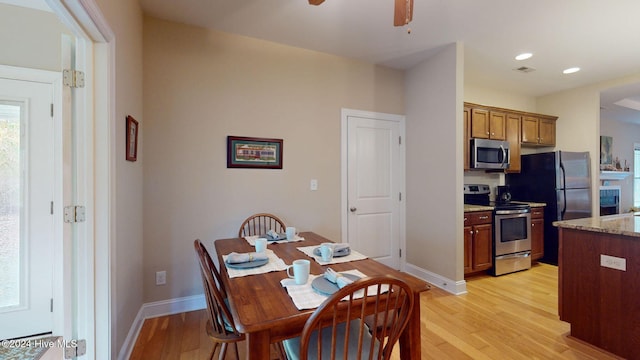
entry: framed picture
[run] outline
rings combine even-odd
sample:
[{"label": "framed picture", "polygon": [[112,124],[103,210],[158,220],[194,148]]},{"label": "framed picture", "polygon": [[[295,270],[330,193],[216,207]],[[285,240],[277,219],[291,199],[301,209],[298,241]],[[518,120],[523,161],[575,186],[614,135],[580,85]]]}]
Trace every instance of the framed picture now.
[{"label": "framed picture", "polygon": [[137,161],[138,127],[138,122],[131,116],[126,116],[126,160],[131,161]]},{"label": "framed picture", "polygon": [[612,144],[613,138],[608,136],[600,136],[600,165],[609,165],[613,164],[612,151]]},{"label": "framed picture", "polygon": [[227,136],[227,168],[253,168],[276,169],[282,169],[283,139],[271,139],[247,137]]}]

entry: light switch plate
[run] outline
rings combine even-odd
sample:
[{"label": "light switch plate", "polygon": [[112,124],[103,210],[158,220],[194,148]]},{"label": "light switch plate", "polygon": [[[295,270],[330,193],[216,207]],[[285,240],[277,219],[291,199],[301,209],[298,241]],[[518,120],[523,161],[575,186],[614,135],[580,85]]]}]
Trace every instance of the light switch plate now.
[{"label": "light switch plate", "polygon": [[314,191],[318,190],[318,183],[317,179],[311,179],[310,184],[310,190]]}]

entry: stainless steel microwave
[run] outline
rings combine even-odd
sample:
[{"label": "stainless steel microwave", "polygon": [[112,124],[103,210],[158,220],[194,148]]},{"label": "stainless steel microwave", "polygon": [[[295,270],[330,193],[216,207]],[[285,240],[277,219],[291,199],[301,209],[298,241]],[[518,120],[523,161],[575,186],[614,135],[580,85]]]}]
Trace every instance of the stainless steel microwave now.
[{"label": "stainless steel microwave", "polygon": [[509,169],[510,154],[509,143],[506,141],[472,138],[471,140],[470,147],[471,154],[470,155],[470,167],[474,169]]}]

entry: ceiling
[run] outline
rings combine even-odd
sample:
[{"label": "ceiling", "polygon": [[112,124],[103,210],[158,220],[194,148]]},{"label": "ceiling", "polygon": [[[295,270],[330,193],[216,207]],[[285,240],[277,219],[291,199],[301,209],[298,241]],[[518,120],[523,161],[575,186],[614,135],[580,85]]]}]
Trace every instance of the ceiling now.
[{"label": "ceiling", "polygon": [[[410,68],[430,56],[444,46],[457,41],[463,42],[465,54],[465,81],[526,95],[538,96],[640,72],[640,0],[599,1],[593,0],[415,0],[413,21],[406,27],[393,27],[393,0],[327,0],[319,6],[310,6],[306,0],[139,0],[145,13],[154,17],[262,39],[402,69]],[[606,98],[618,101],[614,96],[640,96],[640,90],[636,87],[631,94],[617,91]],[[534,57],[518,62],[513,58],[521,52],[532,52]],[[621,108],[621,116],[632,112],[640,124],[640,111]],[[569,75],[563,74],[561,70],[577,66],[583,70]],[[524,73],[512,70],[522,66],[534,68],[533,72]],[[603,106],[609,110],[620,107],[609,102]]]},{"label": "ceiling", "polygon": [[[465,82],[525,95],[538,96],[602,81],[640,73],[640,1],[632,0],[598,1],[600,0],[415,0],[413,21],[406,27],[393,27],[394,0],[327,0],[319,6],[310,6],[306,0],[139,0],[144,12],[150,16],[328,53],[400,69],[410,68],[440,50],[444,46],[460,40],[464,45],[465,59]],[[640,106],[640,87],[636,85],[602,93],[602,111],[626,121],[640,122],[640,111],[615,105],[617,101],[627,98]],[[534,57],[518,62],[513,58],[521,52],[532,52]],[[566,75],[561,70],[576,66],[582,69],[577,73]],[[513,70],[521,66],[536,69],[530,73]]]}]

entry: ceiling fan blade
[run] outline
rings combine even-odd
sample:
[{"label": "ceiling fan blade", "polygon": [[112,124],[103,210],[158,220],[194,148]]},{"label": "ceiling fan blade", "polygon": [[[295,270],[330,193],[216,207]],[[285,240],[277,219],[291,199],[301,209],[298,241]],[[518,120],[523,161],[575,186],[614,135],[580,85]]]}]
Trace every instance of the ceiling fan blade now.
[{"label": "ceiling fan blade", "polygon": [[309,4],[312,5],[319,5],[323,3],[325,1],[323,0],[308,0]]},{"label": "ceiling fan blade", "polygon": [[413,12],[413,0],[395,0],[394,13],[394,26],[403,26],[407,24],[412,20]]}]

